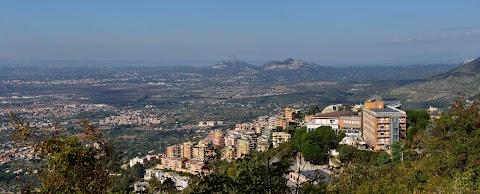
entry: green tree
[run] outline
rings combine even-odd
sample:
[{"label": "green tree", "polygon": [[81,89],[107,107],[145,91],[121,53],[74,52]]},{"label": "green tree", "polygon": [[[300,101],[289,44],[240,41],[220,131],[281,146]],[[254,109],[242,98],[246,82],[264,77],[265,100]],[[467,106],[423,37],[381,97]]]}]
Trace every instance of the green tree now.
[{"label": "green tree", "polygon": [[57,131],[42,131],[36,130],[12,113],[10,115],[15,132],[13,135],[14,140],[21,140],[34,147],[38,155],[46,160],[46,165],[39,170],[39,176],[42,186],[41,191],[47,193],[105,193],[110,190],[112,182],[110,174],[115,168],[120,156],[108,142],[86,119],[83,122],[84,133],[82,138],[65,135],[61,130]]},{"label": "green tree", "polygon": [[311,106],[308,111],[307,114],[308,115],[314,115],[321,111],[320,107],[317,105],[313,106]]},{"label": "green tree", "polygon": [[168,178],[164,180],[161,187],[163,191],[165,191],[167,193],[173,193],[177,191],[175,184],[175,182],[170,178]]},{"label": "green tree", "polygon": [[344,134],[335,134],[331,127],[323,126],[325,127],[320,127],[313,131],[307,133],[305,128],[296,131],[292,140],[292,142],[297,149],[302,153],[304,158],[308,161],[315,163],[322,163],[326,160],[326,156],[328,156],[329,149],[333,149],[337,147],[338,143],[344,136]]},{"label": "green tree", "polygon": [[149,181],[148,180],[149,184],[148,189],[147,187],[148,192],[152,193],[156,193],[161,191],[164,187],[161,181],[159,180],[154,176],[153,175]]},{"label": "green tree", "polygon": [[302,184],[300,188],[300,193],[305,194],[317,194],[326,193],[326,189],[327,185],[324,183],[315,184],[310,182],[306,182]]}]

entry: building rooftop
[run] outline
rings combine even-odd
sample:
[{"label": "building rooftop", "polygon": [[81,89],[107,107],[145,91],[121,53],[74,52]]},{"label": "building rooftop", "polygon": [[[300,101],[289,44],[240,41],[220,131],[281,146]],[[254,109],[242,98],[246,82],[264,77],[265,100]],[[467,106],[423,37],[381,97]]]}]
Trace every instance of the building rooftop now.
[{"label": "building rooftop", "polygon": [[329,113],[319,114],[315,115],[314,118],[325,117],[329,118],[330,117],[348,116],[352,116],[357,115],[357,113],[352,111],[339,111],[335,112],[331,112]]},{"label": "building rooftop", "polygon": [[300,171],[300,174],[304,176],[310,180],[321,180],[323,182],[328,182],[328,180],[329,174],[320,169],[316,170],[308,170]]},{"label": "building rooftop", "polygon": [[389,108],[371,108],[373,109],[369,109],[375,112],[382,113],[395,113],[399,111]]}]

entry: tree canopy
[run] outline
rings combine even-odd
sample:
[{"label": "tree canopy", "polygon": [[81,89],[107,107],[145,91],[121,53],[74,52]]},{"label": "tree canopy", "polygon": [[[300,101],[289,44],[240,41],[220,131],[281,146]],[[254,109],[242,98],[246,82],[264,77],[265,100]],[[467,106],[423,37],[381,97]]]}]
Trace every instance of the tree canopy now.
[{"label": "tree canopy", "polygon": [[86,120],[83,121],[84,134],[80,137],[63,134],[61,128],[53,131],[49,130],[37,130],[31,127],[13,114],[11,114],[12,124],[15,129],[14,139],[23,141],[35,148],[37,155],[46,161],[46,165],[39,170],[39,176],[42,186],[41,191],[47,193],[105,193],[109,191],[112,181],[110,174],[115,168],[119,158],[119,153],[114,150],[113,146],[109,144],[93,126]]},{"label": "tree canopy", "polygon": [[340,141],[344,137],[344,133],[336,134],[329,126],[324,126],[316,129],[316,130],[309,132],[306,131],[306,127],[303,127],[295,131],[293,136],[292,141],[293,146],[303,154],[303,156],[307,161],[318,164],[319,163],[324,163],[327,158],[330,149],[335,149]]}]

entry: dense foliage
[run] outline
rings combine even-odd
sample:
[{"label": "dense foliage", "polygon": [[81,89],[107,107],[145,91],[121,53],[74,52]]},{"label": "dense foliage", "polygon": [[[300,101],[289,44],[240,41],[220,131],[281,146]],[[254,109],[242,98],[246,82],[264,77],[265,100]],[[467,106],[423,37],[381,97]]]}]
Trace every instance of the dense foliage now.
[{"label": "dense foliage", "polygon": [[[46,165],[39,170],[39,178],[42,186],[40,190],[46,193],[106,193],[110,188],[112,181],[110,174],[114,169],[119,158],[119,153],[114,151],[113,146],[109,144],[93,126],[87,120],[83,121],[84,133],[82,137],[63,135],[61,129],[50,131],[41,131],[31,128],[28,123],[24,123],[21,119],[11,113],[12,123],[15,129],[14,140],[23,140],[35,149],[38,156],[46,161]],[[33,188],[25,188],[28,190]]]},{"label": "dense foliage", "polygon": [[343,133],[337,134],[330,127],[324,126],[325,127],[320,127],[313,131],[309,132],[306,131],[306,127],[303,127],[295,131],[292,138],[292,143],[294,147],[302,153],[304,158],[308,161],[317,164],[328,162],[328,153],[330,149],[335,149],[340,141],[342,140],[345,135]]},{"label": "dense foliage", "polygon": [[255,153],[251,155],[247,155],[243,158],[231,163],[225,163],[217,168],[218,170],[205,176],[190,188],[189,192],[194,193],[289,193],[287,182],[285,175],[289,173],[290,157],[292,150],[291,146],[288,144],[282,144],[282,146],[276,149],[263,153]]}]

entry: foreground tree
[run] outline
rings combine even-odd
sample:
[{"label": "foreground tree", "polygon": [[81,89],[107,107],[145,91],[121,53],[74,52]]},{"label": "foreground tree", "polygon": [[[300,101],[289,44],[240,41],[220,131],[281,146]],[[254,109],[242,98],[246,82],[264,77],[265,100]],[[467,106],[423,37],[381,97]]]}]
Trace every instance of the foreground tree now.
[{"label": "foreground tree", "polygon": [[110,189],[112,182],[110,174],[114,169],[119,160],[120,156],[101,134],[85,119],[82,123],[84,132],[82,137],[67,135],[63,132],[62,128],[58,128],[54,130],[36,130],[12,113],[10,115],[15,132],[13,135],[14,140],[20,140],[31,146],[35,149],[37,156],[47,163],[39,170],[38,175],[42,185],[41,192],[50,193],[107,193]]}]

